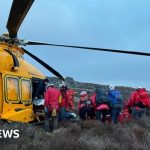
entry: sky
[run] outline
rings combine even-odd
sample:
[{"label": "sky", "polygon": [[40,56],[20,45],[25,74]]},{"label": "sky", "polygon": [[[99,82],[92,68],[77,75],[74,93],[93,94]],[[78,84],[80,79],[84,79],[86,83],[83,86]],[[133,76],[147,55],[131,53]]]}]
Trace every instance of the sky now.
[{"label": "sky", "polygon": [[[150,0],[81,0],[35,0],[29,12],[19,30],[18,35],[19,38],[29,40],[45,42],[57,44],[63,44],[95,47],[128,50],[132,50],[146,52],[150,52],[150,18],[149,20],[150,12]],[[67,76],[72,77],[76,80],[82,82],[88,82],[102,84],[111,84],[115,85],[136,87],[140,86],[148,88],[150,91],[150,57],[142,56],[119,54],[85,50],[44,46],[28,46],[25,48],[43,60],[58,71],[65,77]],[[0,32],[1,34],[7,31],[6,24],[11,6],[12,0],[0,0]],[[25,55],[25,59],[35,66],[47,76],[53,76],[52,74],[31,58]]]}]

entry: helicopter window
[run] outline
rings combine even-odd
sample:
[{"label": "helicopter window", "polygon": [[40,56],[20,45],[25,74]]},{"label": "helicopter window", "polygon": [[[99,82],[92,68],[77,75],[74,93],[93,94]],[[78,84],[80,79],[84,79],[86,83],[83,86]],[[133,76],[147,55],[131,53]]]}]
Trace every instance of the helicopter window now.
[{"label": "helicopter window", "polygon": [[7,77],[6,80],[6,92],[7,90],[6,95],[6,100],[9,102],[19,103],[20,99],[19,101],[19,79],[14,77]]},{"label": "helicopter window", "polygon": [[26,79],[22,79],[21,82],[21,101],[24,102],[31,102],[32,95],[31,92],[32,94],[31,81]]}]

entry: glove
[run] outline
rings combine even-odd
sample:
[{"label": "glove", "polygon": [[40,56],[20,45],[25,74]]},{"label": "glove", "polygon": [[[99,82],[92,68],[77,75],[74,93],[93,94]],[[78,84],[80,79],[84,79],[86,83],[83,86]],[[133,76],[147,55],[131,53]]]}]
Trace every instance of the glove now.
[{"label": "glove", "polygon": [[52,117],[56,117],[57,113],[55,107],[52,111]]}]

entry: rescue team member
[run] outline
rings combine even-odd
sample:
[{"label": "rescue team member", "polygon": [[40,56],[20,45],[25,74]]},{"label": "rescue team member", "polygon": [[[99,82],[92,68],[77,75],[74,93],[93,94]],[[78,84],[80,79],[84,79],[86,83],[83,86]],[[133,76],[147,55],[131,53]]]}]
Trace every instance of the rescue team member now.
[{"label": "rescue team member", "polygon": [[65,121],[66,117],[66,110],[68,110],[69,101],[68,100],[67,92],[68,88],[65,83],[61,83],[63,84],[60,84],[60,91],[62,99],[61,100],[60,108],[59,117],[59,121]]},{"label": "rescue team member", "polygon": [[68,105],[70,106],[68,106],[70,110],[74,110],[74,99],[75,91],[71,89],[69,89],[68,88],[67,93]]},{"label": "rescue team member", "polygon": [[141,87],[140,87],[133,92],[131,94],[130,98],[128,102],[128,106],[131,110],[132,116],[134,119],[139,119],[139,118],[143,117],[146,112],[146,109],[149,108],[150,108],[150,98],[148,93],[146,89]]},{"label": "rescue team member", "polygon": [[92,109],[93,107],[92,102],[89,98],[87,91],[82,91],[80,94],[80,98],[78,104],[78,109],[80,118],[84,120],[90,118],[92,118]]},{"label": "rescue team member", "polygon": [[97,117],[96,116],[96,112],[95,114],[96,108],[96,93],[94,92],[90,98],[92,102],[93,106],[92,109],[93,118]]},{"label": "rescue team member", "polygon": [[122,110],[123,106],[123,98],[121,94],[120,95],[120,91],[115,88],[115,86],[111,85],[109,86],[109,90],[107,94],[108,94],[109,102],[110,100],[111,111],[110,116],[111,114],[111,119],[114,124],[118,123],[118,118]]},{"label": "rescue team member", "polygon": [[106,122],[106,118],[109,113],[109,100],[107,96],[105,91],[101,88],[97,88],[95,91],[96,98],[95,96],[96,100],[96,108],[95,106],[96,110],[96,119],[103,122],[104,123]]},{"label": "rescue team member", "polygon": [[94,92],[90,98],[92,102],[94,111],[96,110],[96,92]]},{"label": "rescue team member", "polygon": [[48,86],[47,84],[47,89],[44,96],[45,96],[45,131],[48,132],[53,132],[53,128],[57,128],[58,126],[58,113],[60,108],[59,108],[61,101],[61,94],[59,90],[58,88],[57,90],[56,86],[55,88],[53,84],[49,84]]}]

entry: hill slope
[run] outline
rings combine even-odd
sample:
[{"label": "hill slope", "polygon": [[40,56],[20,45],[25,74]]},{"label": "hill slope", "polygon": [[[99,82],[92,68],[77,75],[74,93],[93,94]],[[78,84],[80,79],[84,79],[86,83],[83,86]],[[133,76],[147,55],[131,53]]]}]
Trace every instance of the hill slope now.
[{"label": "hill slope", "polygon": [[146,118],[142,120],[133,121],[128,123],[115,125],[108,124],[108,125],[101,124],[100,122],[94,121],[87,121],[69,124],[67,128],[61,128],[57,130],[51,135],[47,135],[43,129],[39,127],[28,124],[9,124],[5,123],[5,124],[0,123],[0,129],[16,129],[16,128],[20,130],[20,135],[19,139],[0,139],[0,145],[2,150],[11,150],[9,149],[18,150],[47,150],[150,150],[150,143],[149,145],[150,138],[150,118]]},{"label": "hill slope", "polygon": [[[45,133],[44,129],[38,126],[27,124],[16,123],[14,124],[4,123],[0,121],[0,131],[3,130],[19,129],[20,137],[17,139],[4,139],[0,138],[0,145],[2,150],[11,150],[9,149],[18,150],[49,150],[150,150],[150,143],[149,145],[150,138],[150,118],[143,118],[145,119],[135,121],[127,122],[123,124],[111,125],[113,124],[101,124],[100,122],[93,120],[84,121],[80,121],[75,123],[68,123],[67,126],[59,128],[58,130],[54,131],[54,133],[50,135]],[[81,83],[73,80],[71,77],[66,78],[66,83],[70,88],[75,89],[77,93],[75,98],[78,98],[81,90],[87,90],[90,94],[94,91],[96,87],[108,88],[108,85],[101,85],[89,83]],[[119,86],[121,87],[117,87],[121,92],[125,100],[128,99],[130,94],[133,89],[129,87],[123,87]],[[57,78],[53,77],[49,78],[50,82],[58,86],[60,82]]]}]

